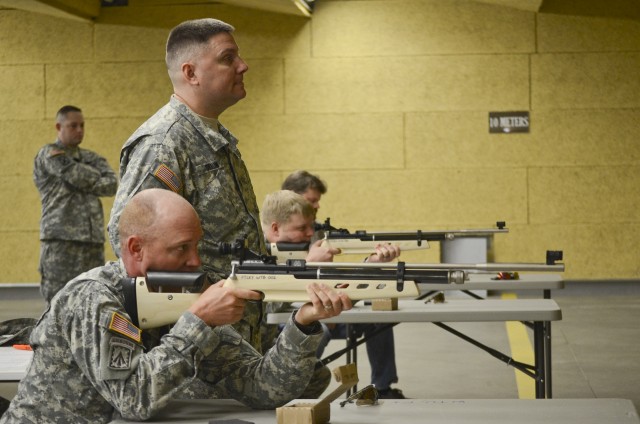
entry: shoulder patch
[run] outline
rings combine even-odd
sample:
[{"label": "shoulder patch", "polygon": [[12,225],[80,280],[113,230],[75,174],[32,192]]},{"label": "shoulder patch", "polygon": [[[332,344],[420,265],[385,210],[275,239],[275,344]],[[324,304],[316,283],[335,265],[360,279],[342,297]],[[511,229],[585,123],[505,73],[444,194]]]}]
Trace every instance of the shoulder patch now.
[{"label": "shoulder patch", "polygon": [[170,188],[173,192],[178,192],[182,185],[180,180],[176,174],[167,166],[163,164],[160,164],[153,173],[154,176]]},{"label": "shoulder patch", "polygon": [[60,149],[54,148],[49,151],[49,156],[52,157],[57,156],[63,154],[65,154],[65,151]]},{"label": "shoulder patch", "polygon": [[136,345],[129,340],[117,337],[113,337],[109,343],[109,359],[108,364],[109,368],[116,370],[125,370],[130,369],[134,352]]},{"label": "shoulder patch", "polygon": [[109,324],[109,330],[118,333],[127,337],[139,343],[141,342],[141,330],[133,324],[123,316],[114,311]]}]

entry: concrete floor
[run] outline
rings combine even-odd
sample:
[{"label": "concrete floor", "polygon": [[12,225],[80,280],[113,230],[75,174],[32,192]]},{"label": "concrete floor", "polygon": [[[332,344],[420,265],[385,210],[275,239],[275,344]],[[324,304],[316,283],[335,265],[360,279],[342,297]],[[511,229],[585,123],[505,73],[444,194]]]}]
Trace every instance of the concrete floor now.
[{"label": "concrete floor", "polygon": [[[567,288],[551,293],[562,309],[563,320],[552,323],[553,374],[553,398],[620,398],[632,400],[640,411],[640,387],[637,383],[640,371],[640,282],[623,283],[567,283]],[[395,327],[397,364],[400,382],[396,385],[410,398],[438,399],[518,398],[517,371],[482,350],[431,324],[403,323]],[[8,289],[0,289],[0,320],[22,317],[37,317],[45,306],[35,289],[27,295]],[[510,350],[505,323],[452,323],[452,327],[495,349],[510,356]],[[358,348],[360,387],[368,384],[370,371],[364,346]],[[0,396],[11,398],[15,392],[16,383],[0,383]],[[344,346],[344,340],[332,340],[326,351],[327,355]],[[329,365],[331,369],[345,362],[342,358]],[[327,390],[333,390],[335,382]]]}]

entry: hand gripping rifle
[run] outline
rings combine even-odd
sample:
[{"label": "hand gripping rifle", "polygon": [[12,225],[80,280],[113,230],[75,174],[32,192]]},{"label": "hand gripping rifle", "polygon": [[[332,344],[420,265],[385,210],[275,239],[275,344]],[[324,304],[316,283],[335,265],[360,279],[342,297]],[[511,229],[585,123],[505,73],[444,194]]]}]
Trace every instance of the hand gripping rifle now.
[{"label": "hand gripping rifle", "polygon": [[[376,246],[382,243],[390,243],[397,244],[402,251],[417,250],[429,248],[429,242],[452,240],[457,237],[470,236],[483,236],[509,232],[504,221],[498,221],[495,228],[428,231],[372,232],[361,230],[351,233],[345,229],[337,229],[331,226],[328,217],[324,224],[318,224],[314,229],[324,231],[323,247],[340,249],[340,254],[374,254]],[[279,242],[270,244],[270,254],[277,257],[280,264],[289,259],[304,259],[309,251],[310,243],[296,243]]]},{"label": "hand gripping rifle", "polygon": [[[562,260],[561,251],[559,255],[548,259],[546,264],[438,264],[374,263],[308,263],[303,260],[293,260],[281,265],[275,263],[273,258],[232,262],[232,273],[223,285],[258,291],[263,294],[263,300],[269,302],[305,302],[309,300],[306,291],[307,283],[317,281],[330,285],[335,290],[345,292],[353,301],[367,299],[408,297],[415,298],[420,295],[415,282],[423,282],[447,284],[464,282],[469,272],[518,271],[564,271],[564,264],[556,264],[555,260]],[[189,273],[177,272],[148,272],[146,277],[128,278],[121,280],[125,299],[125,307],[134,324],[143,329],[147,329],[174,323],[180,316],[199,297],[199,293],[207,284],[206,272]]]}]

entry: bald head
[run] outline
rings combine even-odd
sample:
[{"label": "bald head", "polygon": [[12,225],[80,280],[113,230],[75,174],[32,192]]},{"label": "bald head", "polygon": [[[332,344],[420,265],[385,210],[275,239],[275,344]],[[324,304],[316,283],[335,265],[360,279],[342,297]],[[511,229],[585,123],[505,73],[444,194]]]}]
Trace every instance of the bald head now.
[{"label": "bald head", "polygon": [[162,189],[148,189],[137,193],[127,204],[123,210],[119,223],[119,231],[122,251],[126,245],[126,240],[131,236],[136,235],[148,241],[153,241],[162,233],[169,231],[170,220],[177,218],[198,220],[198,216],[189,202],[179,195],[171,191]]},{"label": "bald head", "polygon": [[160,189],[148,189],[134,195],[124,208],[119,221],[119,228],[122,260],[129,276],[143,276],[150,270],[163,271],[193,271],[199,269],[201,263],[198,252],[198,246],[203,234],[198,216],[189,202],[172,191]]}]

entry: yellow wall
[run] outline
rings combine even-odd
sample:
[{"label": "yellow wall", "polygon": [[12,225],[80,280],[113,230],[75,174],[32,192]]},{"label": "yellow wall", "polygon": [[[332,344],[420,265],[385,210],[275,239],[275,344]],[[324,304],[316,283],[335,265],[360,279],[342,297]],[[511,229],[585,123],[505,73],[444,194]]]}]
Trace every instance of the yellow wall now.
[{"label": "yellow wall", "polygon": [[[39,199],[31,178],[33,156],[42,145],[54,140],[53,114],[65,103],[83,107],[88,128],[83,146],[103,154],[116,169],[121,146],[134,129],[166,102],[172,90],[164,68],[163,51],[168,30],[184,19],[214,16],[236,25],[236,39],[250,68],[245,80],[250,95],[220,118],[241,139],[241,149],[252,174],[258,200],[277,188],[288,172],[301,167],[320,174],[330,185],[319,218],[331,217],[333,224],[351,229],[401,230],[487,227],[505,219],[511,232],[495,239],[495,261],[543,262],[546,249],[564,250],[567,279],[637,279],[640,275],[640,191],[640,24],[637,20],[541,14],[485,4],[454,0],[319,0],[312,19],[215,5],[165,6],[143,0],[130,0],[128,8],[103,8],[95,24],[0,8],[0,237],[0,282],[37,282]],[[488,134],[488,111],[530,110],[532,130],[527,134]],[[429,253],[407,255],[408,260],[438,261],[437,243]],[[108,217],[112,199],[104,199],[105,212]]]}]

